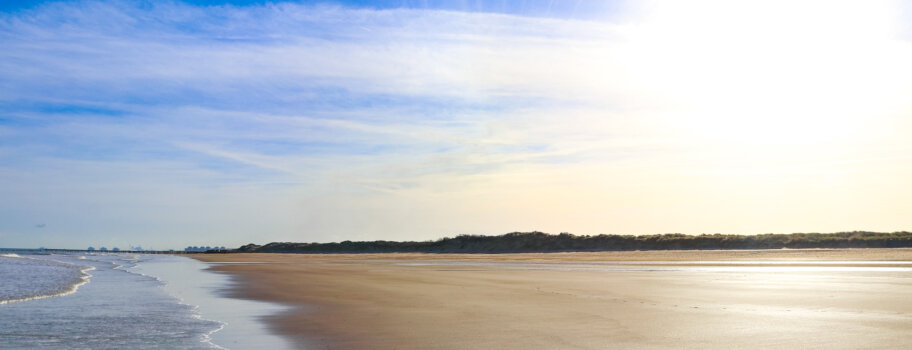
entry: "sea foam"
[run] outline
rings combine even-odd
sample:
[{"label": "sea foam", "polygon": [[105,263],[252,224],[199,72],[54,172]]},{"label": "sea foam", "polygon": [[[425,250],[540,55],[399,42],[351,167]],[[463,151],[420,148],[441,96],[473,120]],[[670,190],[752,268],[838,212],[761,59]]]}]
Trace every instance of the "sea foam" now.
[{"label": "sea foam", "polygon": [[88,273],[95,268],[91,266],[82,266],[50,259],[25,257],[13,253],[0,255],[0,277],[4,282],[0,287],[0,305],[9,303],[33,300],[68,295],[76,292],[81,285],[88,283],[92,275]]}]

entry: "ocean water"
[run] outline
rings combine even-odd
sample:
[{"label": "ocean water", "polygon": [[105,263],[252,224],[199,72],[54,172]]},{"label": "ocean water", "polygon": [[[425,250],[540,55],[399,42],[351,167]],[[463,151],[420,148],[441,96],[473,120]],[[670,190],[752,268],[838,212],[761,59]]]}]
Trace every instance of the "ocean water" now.
[{"label": "ocean water", "polygon": [[208,264],[184,257],[161,255],[129,254],[43,254],[26,251],[0,251],[0,349],[245,349],[266,346],[271,349],[291,348],[284,339],[271,333],[259,320],[263,317],[286,309],[274,304],[228,298],[219,293],[232,282],[229,277],[205,271]]}]

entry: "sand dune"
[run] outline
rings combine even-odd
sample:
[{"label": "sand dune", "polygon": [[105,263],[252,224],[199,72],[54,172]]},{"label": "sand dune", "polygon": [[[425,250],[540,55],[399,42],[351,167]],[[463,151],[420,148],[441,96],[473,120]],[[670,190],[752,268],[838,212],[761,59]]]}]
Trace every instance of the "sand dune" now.
[{"label": "sand dune", "polygon": [[228,254],[194,256],[208,262],[239,262],[243,264],[221,264],[213,268],[237,276],[241,282],[231,293],[240,297],[277,301],[298,307],[292,312],[272,317],[267,321],[279,332],[293,338],[304,349],[488,349],[719,348],[907,348],[906,340],[912,321],[912,249],[853,249],[849,250],[692,251],[469,255],[389,254],[349,255]]}]

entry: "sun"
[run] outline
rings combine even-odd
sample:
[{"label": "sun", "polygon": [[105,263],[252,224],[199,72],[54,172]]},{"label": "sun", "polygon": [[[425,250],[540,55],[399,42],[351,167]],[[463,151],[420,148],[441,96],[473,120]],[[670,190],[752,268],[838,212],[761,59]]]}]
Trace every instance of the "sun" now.
[{"label": "sun", "polygon": [[882,138],[909,109],[912,45],[897,36],[897,20],[890,2],[745,2],[705,1],[673,4],[662,3],[644,24],[629,28],[628,65],[638,79],[639,88],[659,96],[663,122],[681,136],[700,142],[733,148],[779,148],[793,151],[826,152],[840,149],[849,140]]}]

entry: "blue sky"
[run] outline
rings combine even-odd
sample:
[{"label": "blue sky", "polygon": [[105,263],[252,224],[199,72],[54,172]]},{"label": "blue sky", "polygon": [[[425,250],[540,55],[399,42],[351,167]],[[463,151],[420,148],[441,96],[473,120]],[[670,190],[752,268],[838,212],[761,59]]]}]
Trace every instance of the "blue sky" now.
[{"label": "blue sky", "polygon": [[242,1],[155,2],[133,1],[4,2],[0,10],[0,209],[0,246],[38,247],[129,246],[176,248],[192,245],[238,246],[249,242],[432,239],[445,235],[533,230],[582,233],[730,232],[734,233],[909,229],[900,200],[911,192],[902,179],[910,173],[908,132],[910,79],[908,30],[895,3],[762,2],[738,4],[705,0],[682,6],[673,2],[529,1],[248,2]]},{"label": "blue sky", "polygon": [[[620,18],[625,11],[632,6],[625,0],[602,1],[592,0],[558,1],[550,0],[491,1],[471,0],[401,0],[367,1],[358,0],[342,1],[277,1],[255,0],[197,0],[178,2],[192,6],[207,7],[232,6],[237,7],[266,6],[284,3],[303,5],[332,5],[376,10],[391,9],[445,10],[450,11],[508,14],[513,15],[541,17],[591,19]],[[8,0],[0,3],[0,11],[13,12],[31,9],[47,3],[55,3],[60,1],[37,0]],[[149,1],[138,2],[147,5],[155,2]],[[63,2],[79,3],[75,0],[64,0]]]}]

